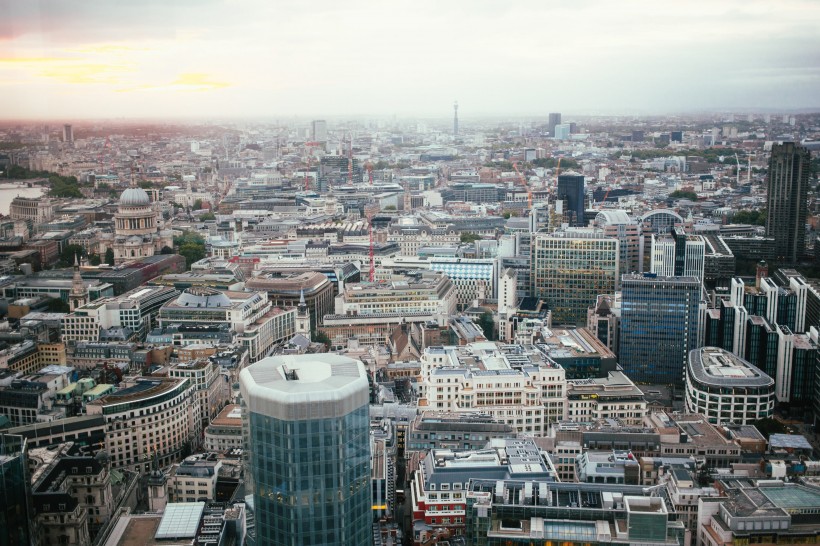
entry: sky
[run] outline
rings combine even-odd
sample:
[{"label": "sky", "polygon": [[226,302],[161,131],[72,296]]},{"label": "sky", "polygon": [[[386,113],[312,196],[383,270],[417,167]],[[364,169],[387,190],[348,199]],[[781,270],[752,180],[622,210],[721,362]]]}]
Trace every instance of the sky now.
[{"label": "sky", "polygon": [[422,0],[402,1],[380,0],[0,0],[0,119],[205,118],[375,116],[450,117],[455,99],[462,119],[483,116],[543,116],[552,111],[580,114],[658,114],[730,109],[762,109],[777,112],[820,107],[820,0],[689,0],[676,2],[632,0]]}]

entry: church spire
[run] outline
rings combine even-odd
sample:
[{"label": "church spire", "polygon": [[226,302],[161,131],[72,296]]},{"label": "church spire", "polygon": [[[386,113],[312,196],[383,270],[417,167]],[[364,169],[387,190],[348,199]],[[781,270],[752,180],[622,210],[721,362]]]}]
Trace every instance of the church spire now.
[{"label": "church spire", "polygon": [[80,272],[80,267],[78,255],[75,254],[74,270],[71,290],[69,296],[69,307],[72,312],[88,302],[88,292],[83,282]]}]

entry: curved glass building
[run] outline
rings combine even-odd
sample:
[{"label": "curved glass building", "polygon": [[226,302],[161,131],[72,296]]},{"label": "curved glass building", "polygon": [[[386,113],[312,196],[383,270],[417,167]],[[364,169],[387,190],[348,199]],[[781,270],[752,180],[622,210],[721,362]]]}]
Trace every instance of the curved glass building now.
[{"label": "curved glass building", "polygon": [[690,351],[686,374],[685,397],[686,410],[692,413],[699,413],[707,417],[711,424],[731,423],[744,425],[773,415],[775,403],[775,384],[774,380],[749,362],[723,349],[715,347],[704,347]]},{"label": "curved glass building", "polygon": [[360,361],[333,354],[267,357],[242,371],[239,378],[242,397],[245,450],[247,500],[254,513],[255,529],[248,529],[257,544],[298,545],[370,545],[372,540],[369,434],[369,390],[366,369]]}]

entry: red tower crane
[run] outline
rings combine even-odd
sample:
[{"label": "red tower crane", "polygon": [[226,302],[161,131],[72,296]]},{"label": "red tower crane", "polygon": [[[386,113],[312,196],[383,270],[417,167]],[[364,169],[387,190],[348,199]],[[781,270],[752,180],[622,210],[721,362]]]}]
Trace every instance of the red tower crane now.
[{"label": "red tower crane", "polygon": [[310,168],[313,152],[313,148],[320,146],[322,144],[319,142],[306,142],[305,145],[307,149],[308,155],[307,166],[305,174],[304,186],[304,190],[307,191],[309,190],[309,176]]},{"label": "red tower crane", "polygon": [[527,191],[528,201],[528,210],[532,210],[532,193],[528,183],[527,183],[525,178],[518,168],[517,162],[513,162],[512,165],[519,178],[519,180],[524,187]]},{"label": "red tower crane", "polygon": [[373,227],[372,218],[373,214],[372,210],[368,216],[369,230],[369,279],[370,283],[375,282],[375,265],[374,246]]},{"label": "red tower crane", "polygon": [[348,174],[348,185],[353,185],[353,136],[351,132],[349,141]]}]

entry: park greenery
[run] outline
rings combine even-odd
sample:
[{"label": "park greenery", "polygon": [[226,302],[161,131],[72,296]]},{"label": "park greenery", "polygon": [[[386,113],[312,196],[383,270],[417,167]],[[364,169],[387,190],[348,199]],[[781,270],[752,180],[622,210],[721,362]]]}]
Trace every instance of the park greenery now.
[{"label": "park greenery", "polygon": [[[552,157],[554,158],[539,158],[532,161],[532,166],[550,169],[558,168],[559,158]],[[560,169],[571,169],[580,168],[580,164],[575,159],[564,157],[560,159]]]},{"label": "park greenery", "polygon": [[665,157],[676,156],[696,157],[704,160],[708,163],[720,163],[722,157],[724,162],[735,163],[735,153],[740,157],[745,157],[746,151],[741,149],[713,147],[696,150],[694,149],[671,149],[667,148],[655,149],[646,149],[617,152],[610,157],[617,160],[622,155],[630,155],[633,160],[648,160]]},{"label": "park greenery", "polygon": [[732,223],[741,224],[747,224],[765,226],[767,218],[767,209],[756,209],[754,210],[741,210],[737,211],[733,214],[731,219]]},{"label": "park greenery", "polygon": [[177,249],[177,253],[185,258],[187,268],[190,269],[191,264],[202,259],[206,256],[206,252],[205,241],[203,237],[197,233],[192,231],[187,231],[178,237],[174,237],[174,245]]},{"label": "park greenery", "polygon": [[488,312],[484,312],[479,316],[478,321],[478,325],[482,330],[486,339],[490,341],[495,340],[495,326],[493,317],[492,313]]},{"label": "park greenery", "polygon": [[74,265],[75,259],[79,260],[86,255],[86,251],[82,246],[74,244],[69,244],[64,246],[61,252],[57,265],[60,267],[69,267]]},{"label": "park greenery", "polygon": [[79,188],[80,184],[75,176],[64,176],[48,171],[43,171],[31,170],[18,165],[14,165],[8,168],[7,177],[11,179],[23,180],[34,179],[48,179],[49,193],[47,194],[51,197],[68,198],[82,198],[83,195]]},{"label": "park greenery", "polygon": [[478,234],[470,232],[465,232],[460,235],[460,239],[461,243],[469,244],[482,239],[482,237]]},{"label": "park greenery", "polygon": [[670,199],[688,199],[692,201],[697,201],[698,197],[697,193],[693,191],[683,190],[674,190],[669,196]]}]

